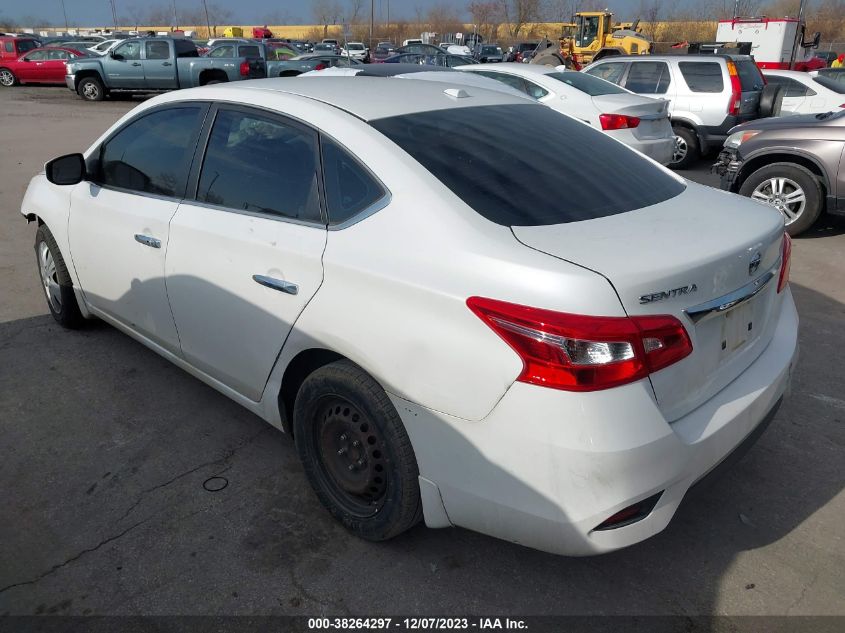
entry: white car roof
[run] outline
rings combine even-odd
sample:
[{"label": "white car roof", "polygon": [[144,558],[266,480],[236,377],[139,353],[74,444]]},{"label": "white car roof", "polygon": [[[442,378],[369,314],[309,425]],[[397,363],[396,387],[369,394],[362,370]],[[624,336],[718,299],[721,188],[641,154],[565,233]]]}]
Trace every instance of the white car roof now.
[{"label": "white car roof", "polygon": [[769,75],[773,75],[787,77],[799,80],[805,80],[810,79],[809,73],[801,71],[772,69],[763,69],[762,72],[764,76]]},{"label": "white car roof", "polygon": [[462,65],[454,68],[461,70],[490,70],[494,71],[507,72],[512,74],[526,76],[552,74],[550,73],[561,72],[555,68],[549,66],[538,64],[530,64],[511,62],[499,63],[492,66],[473,64]]},{"label": "white car roof", "polygon": [[242,92],[243,102],[248,104],[254,91],[269,93],[277,92],[309,98],[343,110],[365,121],[413,113],[460,107],[515,104],[524,105],[530,102],[523,97],[513,96],[504,91],[432,81],[393,81],[379,77],[366,77],[330,76],[318,81],[305,81],[296,77],[260,79],[214,85],[172,92],[152,100],[156,103],[203,99],[216,99],[214,95],[226,90],[226,101],[233,101],[232,96]]}]

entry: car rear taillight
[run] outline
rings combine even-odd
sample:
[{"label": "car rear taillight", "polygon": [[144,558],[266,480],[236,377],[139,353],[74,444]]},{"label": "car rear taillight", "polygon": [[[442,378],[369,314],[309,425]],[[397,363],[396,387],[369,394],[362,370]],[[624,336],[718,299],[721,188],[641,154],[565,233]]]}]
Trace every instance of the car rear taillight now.
[{"label": "car rear taillight", "polygon": [[731,95],[728,107],[728,114],[732,115],[736,115],[740,114],[742,93],[741,83],[735,63],[728,59],[726,62],[731,84]]},{"label": "car rear taillight", "polygon": [[633,382],[676,362],[692,353],[692,344],[684,326],[671,315],[622,317],[585,316],[551,311],[480,297],[469,297],[467,306],[504,340],[521,358],[524,367],[517,381],[570,391],[595,391]]},{"label": "car rear taillight", "polygon": [[603,131],[621,129],[636,128],[640,122],[640,118],[618,114],[600,114],[599,117]]},{"label": "car rear taillight", "polygon": [[322,63],[318,63],[315,67],[314,70],[319,71],[324,69],[327,67],[326,65]]},{"label": "car rear taillight", "polygon": [[791,265],[792,240],[788,234],[784,233],[782,245],[782,259],[778,282],[777,291],[779,293],[788,285]]},{"label": "car rear taillight", "polygon": [[240,63],[239,72],[241,76],[245,77],[249,76],[250,73],[250,69],[248,61],[245,61]]}]

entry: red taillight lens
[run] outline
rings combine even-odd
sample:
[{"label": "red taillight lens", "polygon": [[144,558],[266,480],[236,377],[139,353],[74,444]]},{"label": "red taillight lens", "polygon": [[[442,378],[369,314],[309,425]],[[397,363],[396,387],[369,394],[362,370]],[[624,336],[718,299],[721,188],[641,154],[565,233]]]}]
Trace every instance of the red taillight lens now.
[{"label": "red taillight lens", "polygon": [[318,63],[315,67],[314,70],[318,71],[322,70],[326,68],[326,65],[322,63]]},{"label": "red taillight lens", "polygon": [[240,63],[239,71],[240,75],[245,77],[249,76],[250,70],[249,63],[246,61]]},{"label": "red taillight lens", "polygon": [[784,233],[782,245],[782,260],[777,289],[778,294],[788,285],[791,265],[792,240],[788,234]]},{"label": "red taillight lens", "polygon": [[468,307],[515,350],[524,363],[517,381],[570,391],[596,391],[636,381],[677,361],[691,353],[692,345],[683,325],[672,316],[625,317],[598,317],[562,313],[479,297],[472,297],[467,300]]},{"label": "red taillight lens", "polygon": [[732,92],[728,108],[728,114],[733,115],[738,115],[741,111],[741,96],[742,92],[741,83],[735,63],[729,59],[726,63],[731,83]]},{"label": "red taillight lens", "polygon": [[616,130],[621,129],[636,128],[640,122],[640,118],[617,114],[600,114],[599,116],[601,124],[603,130]]}]

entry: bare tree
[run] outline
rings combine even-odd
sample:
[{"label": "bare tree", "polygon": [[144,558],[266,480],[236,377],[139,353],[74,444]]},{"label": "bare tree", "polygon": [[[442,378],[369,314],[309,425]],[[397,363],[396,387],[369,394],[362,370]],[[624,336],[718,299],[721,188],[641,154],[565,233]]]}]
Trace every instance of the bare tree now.
[{"label": "bare tree", "polygon": [[347,9],[345,14],[343,17],[345,22],[351,25],[357,24],[361,17],[364,6],[364,0],[349,0]]},{"label": "bare tree", "polygon": [[313,16],[317,23],[323,26],[323,38],[327,36],[328,30],[330,25],[337,24],[342,11],[336,0],[315,0],[312,6]]},{"label": "bare tree", "polygon": [[643,30],[645,35],[652,41],[658,41],[658,32],[663,11],[662,0],[641,0],[639,17],[646,23]]},{"label": "bare tree", "polygon": [[498,0],[499,7],[503,20],[508,26],[512,38],[517,38],[521,30],[529,23],[536,22],[540,19],[541,8],[541,4],[540,0]]}]

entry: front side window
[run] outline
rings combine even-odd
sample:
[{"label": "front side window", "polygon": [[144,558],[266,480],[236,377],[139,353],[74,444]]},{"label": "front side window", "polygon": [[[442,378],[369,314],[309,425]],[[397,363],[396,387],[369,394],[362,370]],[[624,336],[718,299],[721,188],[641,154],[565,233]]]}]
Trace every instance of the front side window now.
[{"label": "front side window", "polygon": [[385,195],[384,189],[366,169],[333,141],[323,138],[321,142],[324,180],[329,219],[330,224],[340,224],[374,204]]},{"label": "front side window", "polygon": [[220,58],[224,57],[229,58],[234,57],[234,47],[231,45],[226,45],[217,47],[212,50],[208,53],[208,57],[216,58]]},{"label": "front side window", "polygon": [[198,201],[232,209],[270,214],[287,218],[321,223],[317,176],[319,165],[316,134],[273,117],[231,110],[221,110],[214,121],[202,167],[197,195]]},{"label": "front side window", "polygon": [[450,108],[373,120],[370,124],[411,156],[477,213],[494,223],[506,226],[530,226],[551,225],[600,218],[649,206],[679,195],[685,189],[682,181],[667,173],[633,150],[628,149],[604,134],[544,106],[528,103],[522,104]]},{"label": "front side window", "polygon": [[127,125],[105,143],[101,150],[99,182],[103,185],[140,192],[180,198],[184,195],[187,177],[195,147],[197,134],[201,124],[204,107],[198,105],[170,108],[154,112],[135,120]]},{"label": "front side window", "polygon": [[26,55],[26,59],[30,61],[41,61],[46,60],[48,55],[48,51],[44,50],[38,50]]},{"label": "front side window", "polygon": [[615,84],[620,84],[627,64],[623,62],[607,62],[584,71],[588,74]]},{"label": "front side window", "polygon": [[692,92],[709,93],[721,93],[724,87],[722,67],[719,63],[713,62],[680,62],[678,65],[685,82]]},{"label": "front side window", "polygon": [[147,60],[164,60],[169,59],[170,55],[169,47],[167,42],[159,41],[150,41],[145,43],[145,52]]},{"label": "front side window", "polygon": [[627,77],[625,87],[630,91],[641,94],[663,94],[667,91],[670,81],[669,69],[665,62],[646,62],[638,61],[633,63]]},{"label": "front side window", "polygon": [[129,41],[117,46],[114,50],[115,58],[126,60],[140,60],[141,54],[141,43],[138,41]]}]

